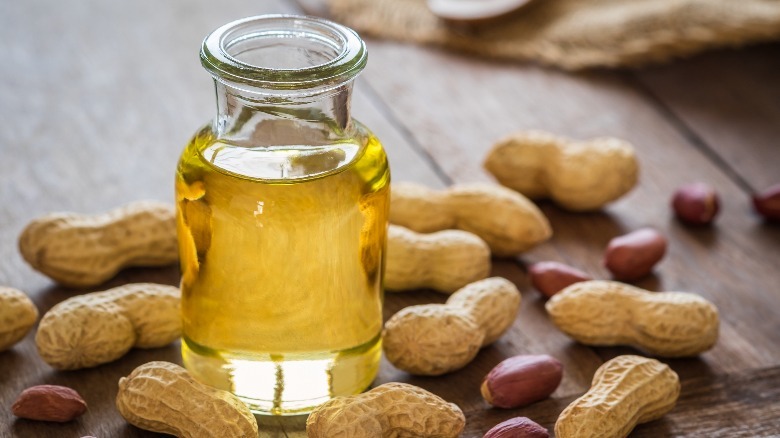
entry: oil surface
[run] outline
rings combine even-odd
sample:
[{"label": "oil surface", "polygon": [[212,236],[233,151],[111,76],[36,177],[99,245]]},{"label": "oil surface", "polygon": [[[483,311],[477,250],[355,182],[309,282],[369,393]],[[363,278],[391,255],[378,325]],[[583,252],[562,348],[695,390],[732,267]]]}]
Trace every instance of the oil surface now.
[{"label": "oil surface", "polygon": [[182,271],[183,351],[184,364],[200,381],[231,391],[243,399],[255,412],[279,415],[305,412],[332,397],[357,393],[367,388],[377,373],[381,351],[382,287],[389,193],[389,172],[383,147],[362,125],[356,124],[357,140],[317,146],[296,145],[247,148],[216,141],[209,126],[199,132],[183,152],[176,175],[177,215]]}]

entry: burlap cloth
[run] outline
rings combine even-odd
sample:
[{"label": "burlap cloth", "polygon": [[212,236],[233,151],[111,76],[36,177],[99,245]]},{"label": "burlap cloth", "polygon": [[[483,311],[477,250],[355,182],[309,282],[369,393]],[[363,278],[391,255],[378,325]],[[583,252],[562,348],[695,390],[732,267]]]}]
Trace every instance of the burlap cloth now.
[{"label": "burlap cloth", "polygon": [[568,69],[599,67],[635,66],[692,54],[714,47],[733,46],[780,38],[780,0],[539,0],[505,21],[476,28],[454,28],[445,24],[427,9],[425,0],[327,0],[332,17],[366,35],[399,40],[438,45],[494,58],[534,60]]}]

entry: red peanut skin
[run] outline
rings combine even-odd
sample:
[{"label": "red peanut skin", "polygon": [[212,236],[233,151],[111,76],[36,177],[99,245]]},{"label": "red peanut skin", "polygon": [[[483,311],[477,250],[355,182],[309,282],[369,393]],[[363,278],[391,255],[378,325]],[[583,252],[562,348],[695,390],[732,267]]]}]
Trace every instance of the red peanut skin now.
[{"label": "red peanut skin", "polygon": [[704,183],[693,183],[679,187],[672,198],[672,207],[677,218],[684,223],[692,225],[707,225],[711,223],[717,215],[719,211],[719,198],[716,191],[710,186]]},{"label": "red peanut skin", "polygon": [[68,422],[83,414],[87,409],[87,404],[76,391],[68,387],[53,385],[39,385],[28,388],[22,392],[12,406],[12,411],[15,416],[32,420],[58,422]]},{"label": "red peanut skin", "polygon": [[563,371],[563,366],[558,360],[548,355],[520,355],[506,359],[494,367],[484,378],[481,388],[483,398],[493,406],[501,408],[514,408],[524,406],[549,397],[559,385],[562,379]]},{"label": "red peanut skin", "polygon": [[533,264],[529,269],[530,279],[533,285],[540,293],[549,298],[561,290],[575,283],[592,279],[589,275],[575,268],[565,264],[553,261],[545,261]]},{"label": "red peanut skin", "polygon": [[648,275],[656,264],[664,257],[667,246],[667,240],[661,233],[651,228],[643,228],[612,239],[607,246],[604,258],[604,265],[612,274],[614,279],[625,281],[637,280]]},{"label": "red peanut skin", "polygon": [[489,430],[482,438],[549,438],[549,432],[538,424],[526,417],[516,417],[498,424]]},{"label": "red peanut skin", "polygon": [[780,183],[774,185],[759,193],[758,193],[753,196],[754,209],[766,219],[772,221],[780,221]]}]

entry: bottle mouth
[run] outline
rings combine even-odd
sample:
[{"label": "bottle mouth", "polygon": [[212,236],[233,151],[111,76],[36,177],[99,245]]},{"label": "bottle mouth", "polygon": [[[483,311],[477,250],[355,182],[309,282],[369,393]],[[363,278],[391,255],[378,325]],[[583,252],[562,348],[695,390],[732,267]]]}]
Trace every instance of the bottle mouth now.
[{"label": "bottle mouth", "polygon": [[355,31],[332,21],[313,17],[290,15],[262,15],[233,21],[215,30],[204,39],[200,54],[202,65],[217,80],[231,86],[262,93],[266,91],[272,94],[286,94],[282,91],[306,90],[320,92],[337,87],[353,79],[365,67],[367,60],[367,51],[364,43]]}]

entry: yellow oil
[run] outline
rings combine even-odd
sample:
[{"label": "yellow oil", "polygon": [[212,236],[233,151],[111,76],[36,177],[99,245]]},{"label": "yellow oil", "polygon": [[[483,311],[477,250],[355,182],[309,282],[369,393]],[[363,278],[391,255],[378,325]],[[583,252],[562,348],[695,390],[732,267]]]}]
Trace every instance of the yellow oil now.
[{"label": "yellow oil", "polygon": [[178,227],[182,272],[183,357],[186,368],[199,380],[238,395],[256,413],[278,415],[303,413],[334,396],[359,393],[368,387],[377,373],[381,353],[382,287],[389,194],[389,171],[382,145],[358,123],[356,140],[323,145],[245,147],[216,141],[209,126],[201,130],[185,149],[178,166],[176,182]]}]

